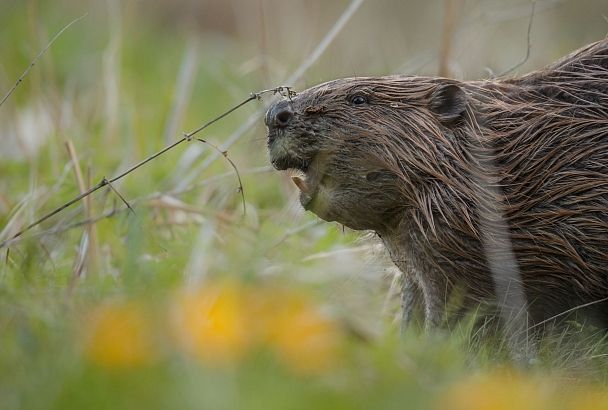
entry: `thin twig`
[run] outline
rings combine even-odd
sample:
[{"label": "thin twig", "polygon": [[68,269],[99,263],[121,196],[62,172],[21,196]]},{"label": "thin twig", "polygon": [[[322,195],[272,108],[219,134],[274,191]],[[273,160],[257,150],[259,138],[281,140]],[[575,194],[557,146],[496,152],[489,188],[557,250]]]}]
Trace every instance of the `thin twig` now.
[{"label": "thin twig", "polygon": [[243,210],[243,215],[246,215],[246,204],[243,186],[240,174],[236,165],[229,157],[227,151],[223,151],[215,145],[203,139],[197,138],[197,140],[201,142],[210,146],[218,152],[222,154],[224,158],[228,161],[234,170],[236,174],[238,181],[239,185],[238,189],[240,193],[242,198]]},{"label": "thin twig", "polygon": [[129,203],[119,192],[113,185],[112,183],[108,181],[104,178],[103,181],[107,182],[107,184],[112,191],[119,197],[129,210],[132,214],[136,214],[134,210]]},{"label": "thin twig", "polygon": [[0,106],[2,106],[6,100],[10,97],[19,85],[38,61],[47,51],[58,38],[68,29],[74,24],[82,19],[88,15],[88,13],[86,13],[81,16],[73,20],[58,32],[42,50],[38,54],[31,62],[29,65],[11,88],[6,94],[0,102]]},{"label": "thin twig", "polygon": [[259,100],[264,94],[271,93],[285,93],[288,97],[295,94],[289,86],[280,86],[273,89],[269,89],[256,92],[252,92],[248,98],[217,117],[209,121],[198,128],[186,134],[180,139],[147,158],[134,165],[117,176],[110,179],[103,178],[98,184],[65,203],[59,207],[45,215],[18,232],[9,239],[0,243],[0,249],[5,247],[16,238],[60,212],[102,188],[119,180],[149,162],[186,141],[190,141],[194,135],[200,132],[209,126],[223,118],[249,102],[255,100]]},{"label": "thin twig", "polygon": [[[123,208],[114,208],[99,215],[69,224],[40,231],[27,237],[17,237],[6,241],[2,244],[7,246],[7,254],[10,250],[9,246],[19,243],[28,238],[39,238],[50,235],[60,234],[80,227],[93,225],[102,220],[111,218],[118,214],[129,210],[126,206]],[[234,171],[227,172],[198,182],[186,188],[178,190],[171,190],[162,192],[158,192],[133,199],[130,204],[138,204],[147,201],[153,201],[167,195],[179,195],[190,191],[202,185],[202,183],[209,183],[230,176],[235,175]],[[269,167],[259,167],[245,172],[252,173],[267,172],[272,169]],[[315,221],[317,224],[321,222]]]},{"label": "thin twig", "polygon": [[527,34],[527,47],[526,54],[522,61],[517,64],[509,69],[499,74],[498,77],[504,76],[515,70],[527,62],[530,56],[531,50],[531,32],[535,11],[535,1],[533,0],[532,5],[528,27]]}]

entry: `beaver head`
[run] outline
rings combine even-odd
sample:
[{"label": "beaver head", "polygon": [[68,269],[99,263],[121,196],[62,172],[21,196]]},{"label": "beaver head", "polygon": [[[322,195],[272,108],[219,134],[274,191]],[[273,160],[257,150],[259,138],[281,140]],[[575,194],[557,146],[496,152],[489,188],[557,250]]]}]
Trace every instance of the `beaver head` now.
[{"label": "beaver head", "polygon": [[381,232],[396,223],[403,210],[413,205],[420,194],[431,181],[446,178],[437,170],[455,148],[450,138],[466,110],[467,98],[461,83],[452,80],[418,77],[391,76],[339,79],[310,88],[289,99],[282,100],[271,106],[264,119],[268,128],[268,145],[271,163],[277,170],[294,169],[300,173],[292,178],[301,191],[300,200],[305,209],[315,213],[324,220],[335,221],[357,230],[369,229]]}]

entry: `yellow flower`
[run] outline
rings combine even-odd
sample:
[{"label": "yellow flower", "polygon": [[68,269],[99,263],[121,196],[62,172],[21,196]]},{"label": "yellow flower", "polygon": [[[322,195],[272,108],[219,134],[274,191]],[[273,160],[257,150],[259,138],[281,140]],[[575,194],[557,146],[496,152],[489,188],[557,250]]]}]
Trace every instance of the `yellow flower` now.
[{"label": "yellow flower", "polygon": [[93,362],[106,368],[124,368],[137,366],[149,363],[154,357],[154,351],[151,339],[151,327],[142,305],[134,302],[105,304],[96,308],[91,315],[85,347],[85,354]]},{"label": "yellow flower", "polygon": [[179,296],[175,305],[174,316],[174,327],[180,344],[206,362],[211,363],[225,363],[232,362],[242,357],[250,344],[242,304],[242,289],[232,283],[222,284],[210,284],[192,293],[185,293]]},{"label": "yellow flower", "polygon": [[233,283],[218,283],[209,283],[195,292],[180,294],[175,304],[173,324],[180,344],[187,350],[208,363],[231,363],[242,359],[252,345],[260,344],[269,346],[289,368],[297,372],[307,374],[318,373],[330,368],[336,363],[339,337],[339,332],[335,324],[319,312],[307,298],[295,293],[275,288],[247,287]]},{"label": "yellow flower", "polygon": [[588,386],[585,388],[580,388],[576,393],[572,395],[568,401],[569,406],[566,409],[579,410],[601,410],[608,409],[608,391],[595,387]]},{"label": "yellow flower", "polygon": [[515,372],[500,371],[492,374],[474,376],[452,387],[439,402],[438,409],[462,410],[535,410],[554,409],[556,392],[555,387]]},{"label": "yellow flower", "polygon": [[279,296],[275,295],[272,299],[274,303],[274,313],[267,322],[266,337],[267,341],[277,352],[279,357],[289,368],[298,373],[309,374],[317,374],[328,370],[335,366],[338,358],[338,350],[341,337],[339,330],[335,323],[325,316],[307,299],[295,294],[284,294]]},{"label": "yellow flower", "polygon": [[489,374],[473,376],[453,386],[443,395],[438,404],[437,409],[464,410],[553,410],[559,409],[568,410],[593,410],[608,409],[608,392],[596,386],[576,383],[568,384],[546,375],[542,378],[512,371],[501,370]]}]

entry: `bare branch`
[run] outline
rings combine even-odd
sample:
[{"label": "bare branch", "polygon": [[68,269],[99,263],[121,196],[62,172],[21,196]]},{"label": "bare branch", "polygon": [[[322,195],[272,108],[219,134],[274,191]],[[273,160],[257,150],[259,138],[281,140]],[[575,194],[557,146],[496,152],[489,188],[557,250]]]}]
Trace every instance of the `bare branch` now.
[{"label": "bare branch", "polygon": [[[9,245],[14,239],[19,237],[29,230],[45,221],[102,188],[109,185],[122,178],[149,162],[186,141],[191,141],[192,137],[214,123],[225,117],[239,108],[251,101],[260,99],[264,94],[271,93],[285,93],[287,97],[295,94],[290,87],[285,86],[281,86],[276,88],[251,93],[249,97],[240,103],[194,130],[186,134],[180,139],[131,167],[117,176],[110,179],[103,178],[98,184],[60,206],[19,231],[9,239],[0,243],[0,249]],[[122,200],[126,203],[123,197],[114,190]],[[235,164],[229,159],[228,159],[233,166]]]},{"label": "bare branch", "polygon": [[68,29],[74,24],[82,19],[88,15],[88,13],[86,13],[81,16],[73,20],[58,32],[42,50],[38,54],[31,62],[29,65],[11,88],[6,94],[0,102],[0,106],[2,106],[6,100],[10,97],[19,85],[38,61],[47,51],[58,38]]},{"label": "bare branch", "polygon": [[201,142],[210,146],[218,152],[223,155],[230,164],[236,173],[239,184],[238,188],[242,198],[243,210],[243,215],[246,215],[246,204],[243,186],[240,174],[236,165],[228,156],[228,152],[220,150],[217,146],[203,139],[197,138],[197,140]]},{"label": "bare branch", "polygon": [[109,187],[121,200],[124,203],[131,213],[135,214],[135,212],[134,210],[129,203],[119,192],[113,185],[113,184],[106,180],[108,179],[104,178],[103,177],[103,181],[105,181]]},{"label": "bare branch", "polygon": [[[113,208],[99,215],[75,222],[37,232],[27,237],[16,237],[3,242],[3,246],[7,246],[7,255],[10,250],[9,246],[19,243],[28,238],[39,238],[51,235],[60,234],[80,227],[93,225],[102,220],[108,219],[129,210],[126,206],[121,208]],[[167,191],[157,192],[137,198],[131,201],[131,204],[138,204],[147,201],[153,201],[166,195],[179,195],[197,188],[201,186],[236,174],[234,170],[208,178],[202,181],[198,181],[190,186],[182,189],[174,189]],[[246,173],[254,173],[269,172],[273,168],[265,166],[251,169],[246,171]]]}]

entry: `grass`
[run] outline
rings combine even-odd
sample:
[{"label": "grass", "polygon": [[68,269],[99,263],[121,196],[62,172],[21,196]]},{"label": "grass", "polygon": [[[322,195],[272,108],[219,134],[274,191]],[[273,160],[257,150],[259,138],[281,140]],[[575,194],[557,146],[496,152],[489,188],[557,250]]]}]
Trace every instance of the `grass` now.
[{"label": "grass", "polygon": [[[228,150],[242,175],[248,215],[243,215],[237,179],[231,167],[221,158],[201,167],[215,151],[193,141],[177,148],[114,184],[136,211],[128,212],[114,193],[105,189],[42,224],[0,256],[0,409],[35,408],[245,408],[249,409],[320,408],[468,408],[606,408],[606,348],[601,336],[583,333],[557,336],[544,344],[538,363],[525,371],[512,366],[499,342],[475,342],[471,326],[463,325],[448,332],[427,335],[414,328],[400,338],[395,319],[399,299],[390,289],[391,266],[369,240],[300,212],[292,185],[267,166],[263,125],[261,120]],[[108,13],[109,25],[95,11],[62,35],[0,110],[0,227],[7,227],[2,239],[79,193],[85,187],[116,174],[167,145],[164,134],[171,115],[177,115],[180,131],[193,129],[267,85],[253,75],[243,75],[240,46],[212,40],[200,43],[189,96],[176,93],[177,76],[186,59],[189,34],[150,23],[126,9]],[[53,34],[68,20],[52,2],[21,2],[8,5],[0,17],[4,35],[0,37],[0,89],[7,90]],[[220,146],[263,104],[254,102],[211,127],[202,137]],[[102,215],[95,224],[72,225]],[[75,147],[71,156],[64,146],[69,140]]]}]

